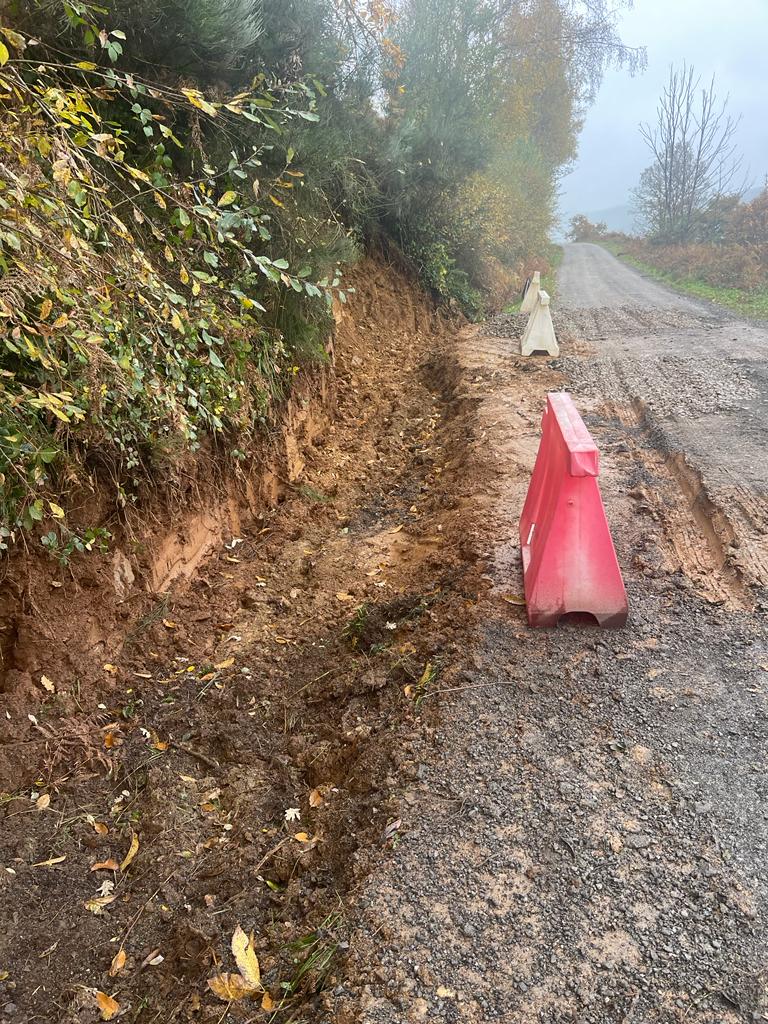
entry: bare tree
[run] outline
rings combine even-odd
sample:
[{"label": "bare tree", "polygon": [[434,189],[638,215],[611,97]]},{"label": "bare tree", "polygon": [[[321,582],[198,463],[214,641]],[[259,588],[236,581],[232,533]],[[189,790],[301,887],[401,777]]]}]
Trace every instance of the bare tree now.
[{"label": "bare tree", "polygon": [[713,200],[725,195],[742,194],[744,183],[738,182],[742,161],[736,150],[735,135],[740,119],[735,119],[727,112],[728,98],[721,102],[716,95],[714,76],[708,87],[701,88],[701,80],[693,67],[684,65],[681,71],[671,67],[668,82],[660,99],[655,124],[641,124],[640,131],[653,156],[653,163],[644,171],[634,196],[636,209],[647,233],[668,241],[686,242],[694,235],[699,216]]}]

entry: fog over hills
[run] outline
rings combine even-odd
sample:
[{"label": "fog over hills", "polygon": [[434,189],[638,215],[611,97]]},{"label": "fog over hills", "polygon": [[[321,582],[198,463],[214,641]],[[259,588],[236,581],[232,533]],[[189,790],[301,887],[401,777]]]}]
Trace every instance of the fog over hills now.
[{"label": "fog over hills", "polygon": [[[570,218],[576,213],[583,213],[593,223],[605,222],[609,231],[622,232],[628,234],[635,233],[635,215],[631,205],[628,201],[627,203],[601,209],[581,211],[573,211],[563,216],[562,227],[563,232],[567,231]],[[744,201],[748,202],[755,198],[762,190],[762,186],[747,189],[744,195]]]}]

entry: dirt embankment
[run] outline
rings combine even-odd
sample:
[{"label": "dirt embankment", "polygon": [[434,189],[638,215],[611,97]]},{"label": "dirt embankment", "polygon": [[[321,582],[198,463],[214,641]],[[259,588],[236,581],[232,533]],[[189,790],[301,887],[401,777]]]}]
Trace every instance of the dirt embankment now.
[{"label": "dirt embankment", "polygon": [[12,563],[3,586],[4,681],[0,699],[0,905],[12,926],[0,940],[0,1020],[100,1020],[99,992],[110,994],[132,1021],[219,1020],[225,1006],[205,984],[219,970],[232,970],[229,942],[237,925],[254,932],[266,990],[265,1005],[301,1006],[333,975],[346,937],[344,891],[397,838],[397,779],[409,770],[403,737],[421,730],[415,710],[442,671],[446,651],[459,645],[447,626],[472,596],[473,540],[451,498],[448,464],[455,437],[452,369],[446,351],[456,330],[401,273],[370,261],[358,269],[352,301],[336,312],[335,367],[300,388],[286,412],[284,428],[265,448],[263,464],[248,479],[207,487],[202,479],[105,558],[95,555],[66,569],[28,552]]}]

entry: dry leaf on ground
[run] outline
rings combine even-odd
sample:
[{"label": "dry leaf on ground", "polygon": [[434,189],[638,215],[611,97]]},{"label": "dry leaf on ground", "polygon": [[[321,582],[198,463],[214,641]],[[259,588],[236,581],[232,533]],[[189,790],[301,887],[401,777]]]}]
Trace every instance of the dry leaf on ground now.
[{"label": "dry leaf on ground", "polygon": [[207,984],[217,997],[228,1002],[237,1001],[253,995],[255,991],[240,974],[230,973],[223,973],[208,979]]},{"label": "dry leaf on ground", "polygon": [[124,859],[120,865],[120,870],[125,871],[129,865],[130,865],[137,853],[139,848],[139,841],[138,836],[134,833],[132,837],[130,848]]},{"label": "dry leaf on ground", "polygon": [[51,866],[58,864],[62,862],[66,859],[66,854],[61,856],[55,857],[39,862],[32,864],[32,867]]},{"label": "dry leaf on ground", "polygon": [[112,961],[108,972],[111,977],[114,977],[121,972],[125,965],[127,957],[124,949],[120,949],[115,955]]},{"label": "dry leaf on ground", "polygon": [[109,895],[95,896],[85,901],[84,905],[86,909],[98,916],[104,913],[104,908],[116,900],[117,896],[113,894]]},{"label": "dry leaf on ground", "polygon": [[113,998],[107,994],[101,991],[96,991],[96,999],[101,1015],[101,1019],[105,1021],[109,1021],[114,1019],[120,1010],[120,1004]]},{"label": "dry leaf on ground", "polygon": [[150,966],[157,966],[164,961],[164,957],[160,952],[160,948],[158,947],[150,952],[144,959],[141,964],[141,969]]},{"label": "dry leaf on ground", "polygon": [[119,869],[119,865],[114,858],[108,858],[110,859],[93,864],[90,869],[91,871],[106,870],[116,871]]},{"label": "dry leaf on ground", "polygon": [[248,937],[238,924],[232,937],[231,948],[239,970],[245,981],[255,989],[262,990],[259,962],[254,949],[252,932]]}]

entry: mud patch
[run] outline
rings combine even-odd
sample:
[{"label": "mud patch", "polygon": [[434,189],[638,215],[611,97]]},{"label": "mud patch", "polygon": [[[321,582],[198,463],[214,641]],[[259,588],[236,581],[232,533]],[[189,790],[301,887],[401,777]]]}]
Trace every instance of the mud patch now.
[{"label": "mud patch", "polygon": [[725,603],[734,609],[749,610],[755,606],[755,596],[750,587],[759,585],[759,577],[749,576],[747,567],[736,560],[739,543],[737,531],[723,508],[712,499],[701,473],[690,465],[682,452],[670,451],[665,436],[643,402],[637,399],[628,406],[607,405],[602,408],[602,416],[619,421],[627,430],[627,437],[631,439],[631,456],[634,460],[637,484],[629,493],[639,514],[653,521],[658,532],[649,534],[643,551],[636,556],[636,567],[650,572],[661,566],[645,559],[654,556],[654,547],[663,549],[664,571],[685,574],[705,600]]}]

